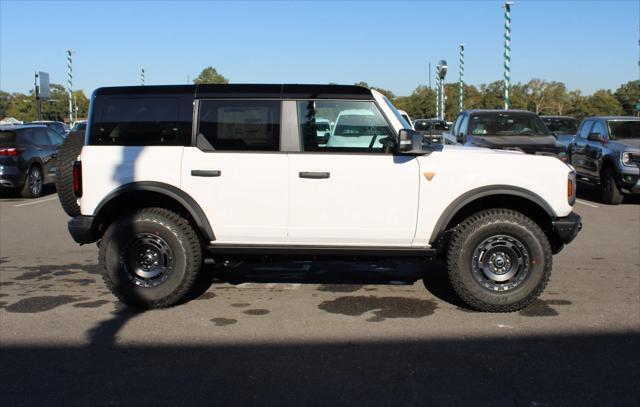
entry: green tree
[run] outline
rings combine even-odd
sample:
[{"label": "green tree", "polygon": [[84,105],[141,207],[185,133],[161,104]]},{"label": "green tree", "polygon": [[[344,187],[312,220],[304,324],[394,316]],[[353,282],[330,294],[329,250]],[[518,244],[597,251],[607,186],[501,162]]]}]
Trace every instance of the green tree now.
[{"label": "green tree", "polygon": [[435,98],[435,91],[426,86],[420,85],[413,92],[410,96],[399,97],[394,101],[394,105],[398,108],[406,111],[413,119],[426,118],[430,118],[435,116],[436,107]]},{"label": "green tree", "polygon": [[201,73],[193,81],[194,84],[225,84],[229,83],[229,80],[217,72],[218,71],[214,68],[210,66],[201,71]]},{"label": "green tree", "polygon": [[636,106],[640,98],[640,85],[639,81],[634,80],[621,85],[614,93],[615,97],[621,105],[626,115],[634,115],[637,113]]},{"label": "green tree", "polygon": [[11,102],[11,96],[8,92],[0,91],[0,119],[4,118]]},{"label": "green tree", "polygon": [[11,100],[9,105],[5,114],[8,117],[13,117],[19,120],[24,121],[31,121],[36,119],[35,105],[35,101],[33,96],[20,93],[13,93],[11,96]]},{"label": "green tree", "polygon": [[598,90],[592,95],[588,97],[587,101],[588,111],[588,115],[623,115],[624,111],[623,107],[610,90]]}]

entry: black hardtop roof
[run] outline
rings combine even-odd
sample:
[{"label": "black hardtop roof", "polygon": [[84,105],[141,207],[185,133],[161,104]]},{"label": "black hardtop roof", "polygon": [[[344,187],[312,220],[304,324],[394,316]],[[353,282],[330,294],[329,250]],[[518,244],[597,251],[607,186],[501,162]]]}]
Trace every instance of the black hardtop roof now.
[{"label": "black hardtop roof", "polygon": [[204,84],[200,85],[174,85],[152,86],[105,87],[94,90],[94,96],[113,95],[123,96],[156,95],[189,95],[195,98],[257,98],[280,99],[354,99],[369,100],[374,99],[369,89],[353,85],[325,85],[283,84]]}]

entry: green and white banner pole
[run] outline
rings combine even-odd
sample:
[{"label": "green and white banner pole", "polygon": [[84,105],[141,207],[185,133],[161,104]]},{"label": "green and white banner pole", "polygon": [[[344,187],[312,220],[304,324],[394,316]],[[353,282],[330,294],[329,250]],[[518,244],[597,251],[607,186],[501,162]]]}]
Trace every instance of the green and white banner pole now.
[{"label": "green and white banner pole", "polygon": [[458,111],[459,113],[463,111],[464,85],[464,44],[460,44],[459,61],[459,90]]},{"label": "green and white banner pole", "polygon": [[510,57],[511,27],[511,22],[510,9],[513,3],[508,1],[504,3],[505,15],[505,22],[504,45],[504,109],[509,109],[510,101],[509,102],[510,80]]},{"label": "green and white banner pole", "polygon": [[67,56],[67,65],[68,87],[69,101],[68,105],[69,111],[69,124],[73,126],[74,121],[73,110],[73,102],[72,83],[73,79],[72,66],[72,50],[66,50]]}]

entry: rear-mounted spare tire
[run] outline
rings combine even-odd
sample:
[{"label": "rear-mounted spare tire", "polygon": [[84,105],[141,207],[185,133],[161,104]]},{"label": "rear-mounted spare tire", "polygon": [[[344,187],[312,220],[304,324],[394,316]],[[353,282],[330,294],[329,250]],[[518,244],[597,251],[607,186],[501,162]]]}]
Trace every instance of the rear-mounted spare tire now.
[{"label": "rear-mounted spare tire", "polygon": [[85,135],[84,131],[78,131],[69,133],[59,148],[57,158],[56,187],[59,199],[62,207],[67,214],[72,217],[79,216],[81,213],[74,190],[73,165],[81,151],[84,144]]}]

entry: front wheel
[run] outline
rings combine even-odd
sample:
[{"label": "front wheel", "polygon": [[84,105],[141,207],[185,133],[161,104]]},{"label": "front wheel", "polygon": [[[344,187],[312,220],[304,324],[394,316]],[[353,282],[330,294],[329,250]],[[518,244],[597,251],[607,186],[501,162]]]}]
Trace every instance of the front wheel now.
[{"label": "front wheel", "polygon": [[202,250],[199,239],[194,230],[188,222],[171,211],[160,208],[146,208],[121,217],[108,227],[101,241],[99,255],[103,278],[107,286],[122,302],[141,308],[159,308],[173,305],[184,299],[195,283],[202,264]]},{"label": "front wheel", "polygon": [[616,184],[614,175],[614,171],[610,168],[605,168],[601,176],[602,199],[604,203],[612,205],[620,205],[623,201],[624,197],[620,190]]},{"label": "front wheel", "polygon": [[449,245],[447,252],[447,262],[449,278],[454,289],[458,295],[467,305],[476,310],[492,312],[512,312],[525,308],[541,294],[548,282],[552,266],[552,253],[547,237],[537,224],[527,217],[516,211],[505,209],[492,209],[480,212],[468,218],[460,224]]}]

